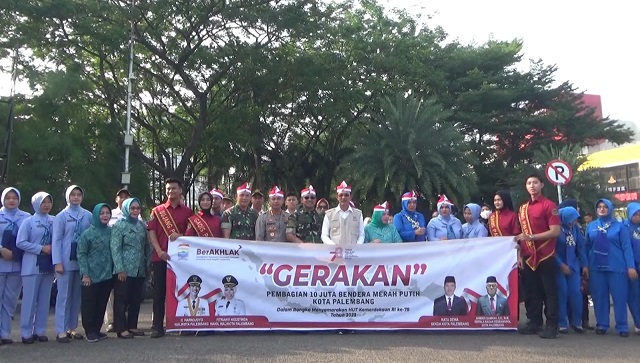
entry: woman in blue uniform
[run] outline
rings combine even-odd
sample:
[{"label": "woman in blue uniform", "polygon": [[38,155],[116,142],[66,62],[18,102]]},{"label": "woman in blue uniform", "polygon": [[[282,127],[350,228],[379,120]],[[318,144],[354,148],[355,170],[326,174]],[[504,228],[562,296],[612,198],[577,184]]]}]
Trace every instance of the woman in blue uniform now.
[{"label": "woman in blue uniform", "polygon": [[11,322],[16,309],[18,299],[22,285],[20,273],[22,257],[22,251],[16,245],[18,229],[25,219],[29,218],[29,214],[19,209],[20,199],[20,192],[15,188],[9,187],[4,189],[1,195],[2,205],[0,209],[0,254],[2,258],[0,258],[0,344],[9,344],[13,342],[11,338]]},{"label": "woman in blue uniform", "polygon": [[92,219],[92,213],[80,206],[84,196],[84,191],[78,185],[73,185],[67,188],[65,195],[67,207],[57,214],[54,220],[52,245],[53,245],[52,257],[55,268],[58,291],[55,310],[56,340],[62,343],[67,343],[72,339],[83,339],[84,337],[75,331],[78,325],[78,318],[80,310],[81,296],[81,278],[77,258],[77,245],[80,235],[90,226]]},{"label": "woman in blue uniform", "polygon": [[605,334],[609,327],[610,306],[609,295],[613,298],[614,313],[616,324],[615,328],[621,337],[628,337],[627,304],[629,279],[634,280],[638,278],[633,257],[633,252],[631,246],[629,231],[624,225],[613,217],[613,205],[608,199],[600,199],[596,204],[596,211],[598,218],[590,223],[587,227],[585,238],[588,252],[590,281],[596,319],[596,333],[600,335]]},{"label": "woman in blue uniform", "polygon": [[[579,230],[574,228],[579,218],[579,213],[574,207],[566,207],[559,210],[562,224],[561,227],[561,233],[557,238],[555,258],[559,267],[557,274],[558,293],[559,305],[559,329],[560,333],[568,333],[569,329],[569,315],[571,318],[571,327],[578,333],[584,333],[582,326],[582,310],[581,275],[583,271],[582,267],[587,266],[585,249],[583,238]],[[571,314],[567,313],[569,307]],[[584,272],[586,274],[586,267],[585,267]]]},{"label": "woman in blue uniform", "polygon": [[53,205],[52,198],[47,192],[38,192],[30,199],[34,210],[34,215],[25,219],[19,230],[17,241],[18,247],[24,251],[21,271],[23,286],[23,293],[20,320],[20,330],[23,344],[31,344],[36,341],[45,342],[49,340],[46,334],[50,302],[51,290],[54,278],[54,270],[51,256],[52,250],[52,229],[54,217],[49,215]]}]

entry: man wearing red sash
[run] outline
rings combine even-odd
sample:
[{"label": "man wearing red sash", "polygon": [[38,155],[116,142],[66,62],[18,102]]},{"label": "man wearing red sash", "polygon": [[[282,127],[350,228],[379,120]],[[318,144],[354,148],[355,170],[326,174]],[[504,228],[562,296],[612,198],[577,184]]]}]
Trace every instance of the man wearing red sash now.
[{"label": "man wearing red sash", "polygon": [[193,211],[181,203],[182,189],[182,182],[174,178],[168,178],[165,182],[165,191],[167,198],[166,203],[158,205],[152,210],[150,220],[147,225],[149,241],[153,248],[152,261],[153,303],[153,315],[152,332],[151,337],[156,338],[164,336],[164,326],[166,291],[166,280],[167,262],[169,259],[167,252],[169,241],[173,241],[185,233],[189,217],[193,215]]},{"label": "man wearing red sash", "polygon": [[[521,206],[518,215],[522,230],[522,233],[515,237],[520,247],[519,266],[522,270],[523,284],[526,290],[525,306],[529,323],[518,331],[523,334],[535,334],[540,333],[540,337],[550,339],[557,338],[558,330],[558,295],[556,277],[558,267],[553,257],[555,254],[556,238],[561,232],[561,224],[557,209],[556,204],[542,195],[543,182],[538,175],[532,174],[526,180],[526,188],[530,196],[530,200]],[[541,331],[543,321],[542,317],[543,303],[545,307],[546,323],[545,329]]]},{"label": "man wearing red sash", "polygon": [[204,192],[199,195],[198,201],[200,210],[195,214],[188,218],[188,224],[185,235],[188,236],[211,237],[222,237],[221,224],[221,219],[219,215],[212,213],[213,196],[211,192]]}]

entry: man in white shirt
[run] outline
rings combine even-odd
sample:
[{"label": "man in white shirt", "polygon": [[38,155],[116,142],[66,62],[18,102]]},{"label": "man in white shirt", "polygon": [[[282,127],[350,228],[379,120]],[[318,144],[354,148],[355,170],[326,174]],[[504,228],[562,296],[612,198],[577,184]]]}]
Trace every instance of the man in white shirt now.
[{"label": "man in white shirt", "polygon": [[199,293],[201,289],[202,280],[198,275],[193,275],[188,278],[189,293],[186,297],[178,302],[176,316],[192,317],[199,316],[209,316],[210,313],[208,301],[199,297]]},{"label": "man in white shirt", "polygon": [[339,205],[325,212],[325,216],[323,221],[321,238],[323,243],[333,245],[348,245],[363,244],[365,236],[362,212],[358,209],[350,205],[351,199],[351,187],[343,180],[336,188],[337,198]]},{"label": "man in white shirt", "polygon": [[131,197],[130,192],[126,189],[122,189],[118,190],[115,199],[117,206],[116,208],[112,209],[111,214],[111,218],[108,224],[111,228],[116,222],[124,217],[121,210],[123,202],[127,199]]}]

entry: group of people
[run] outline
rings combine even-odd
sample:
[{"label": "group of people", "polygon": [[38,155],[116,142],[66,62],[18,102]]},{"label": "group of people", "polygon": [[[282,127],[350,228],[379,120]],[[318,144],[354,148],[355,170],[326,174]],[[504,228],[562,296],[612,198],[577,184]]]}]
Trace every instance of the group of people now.
[{"label": "group of people", "polygon": [[[362,212],[351,201],[351,187],[344,180],[335,188],[338,205],[332,209],[326,199],[317,199],[316,190],[310,185],[298,193],[286,194],[276,185],[268,193],[268,208],[264,211],[264,194],[245,183],[236,188],[236,203],[217,188],[199,195],[197,214],[183,203],[181,181],[172,177],[165,181],[166,202],[154,207],[146,224],[140,219],[141,202],[125,189],[118,191],[116,199],[119,208],[112,209],[105,203],[98,203],[91,212],[81,207],[85,191],[75,184],[66,189],[67,207],[55,216],[49,215],[54,201],[49,193],[39,192],[32,197],[33,215],[19,210],[20,194],[16,188],[7,188],[1,194],[0,225],[2,236],[0,267],[0,343],[11,344],[11,322],[21,289],[23,293],[20,326],[22,342],[47,341],[46,331],[51,287],[55,277],[58,290],[55,309],[56,340],[61,343],[86,338],[76,331],[80,312],[87,341],[94,342],[106,337],[101,331],[105,310],[118,338],[128,339],[145,334],[136,328],[146,277],[150,272],[153,284],[152,339],[164,336],[166,281],[169,242],[183,236],[217,237],[248,240],[341,245],[435,241],[495,236],[515,236],[528,324],[519,332],[553,338],[572,329],[579,333],[590,327],[583,307],[590,289],[595,309],[597,334],[605,334],[609,326],[609,295],[613,298],[617,333],[628,337],[627,304],[632,311],[636,332],[640,332],[640,203],[628,204],[628,220],[621,222],[612,217],[613,204],[604,198],[595,205],[597,218],[582,229],[576,203],[566,202],[558,207],[542,195],[543,181],[538,175],[530,175],[524,184],[531,198],[516,211],[508,192],[500,191],[495,194],[492,209],[469,202],[462,208],[464,224],[454,215],[455,205],[443,194],[437,204],[437,210],[429,221],[417,209],[418,193],[410,191],[402,195],[402,211],[392,216],[387,202],[374,206],[370,223],[365,225]],[[546,317],[546,325],[543,330],[543,309]]]},{"label": "group of people", "polygon": [[[22,304],[19,322],[21,339],[24,344],[49,341],[46,334],[52,286],[55,278],[57,289],[55,308],[55,320],[56,340],[62,344],[77,339],[85,339],[91,343],[108,337],[101,330],[108,301],[112,302],[112,317],[117,336],[125,339],[144,334],[137,327],[142,290],[149,264],[150,250],[144,223],[140,219],[141,203],[137,198],[132,198],[126,189],[119,191],[116,198],[119,207],[113,210],[105,203],[97,204],[91,212],[81,207],[85,192],[80,186],[72,185],[65,192],[67,206],[54,217],[50,214],[53,204],[53,197],[45,192],[37,192],[31,199],[34,215],[29,214],[19,209],[21,195],[17,188],[8,187],[1,194],[2,206],[0,210],[1,253],[0,266],[0,344],[14,343],[11,337],[11,321],[16,310],[19,296],[22,290]],[[81,314],[85,336],[77,332],[79,314]]]},{"label": "group of people", "polygon": [[[215,216],[210,219],[212,232],[219,223],[223,237],[251,240],[345,245],[369,243],[390,243],[466,239],[491,236],[513,236],[517,246],[523,299],[526,307],[528,322],[519,332],[526,334],[538,334],[544,338],[556,338],[559,333],[567,333],[571,330],[581,334],[587,329],[595,329],[597,334],[605,334],[609,327],[609,297],[613,298],[617,332],[623,337],[628,336],[627,304],[634,319],[636,333],[640,333],[640,281],[637,276],[640,265],[640,203],[630,203],[628,207],[628,220],[620,221],[613,218],[614,206],[608,199],[600,199],[595,207],[597,217],[581,228],[579,211],[576,200],[568,200],[559,206],[542,195],[544,183],[539,175],[532,174],[526,179],[525,187],[530,197],[516,212],[509,192],[497,191],[493,200],[493,208],[472,203],[464,205],[462,209],[464,224],[454,215],[455,205],[443,194],[437,202],[437,209],[427,224],[423,214],[417,211],[418,194],[413,190],[402,195],[402,210],[391,217],[387,201],[373,208],[370,222],[365,225],[362,212],[354,206],[351,200],[351,187],[344,180],[335,188],[338,206],[331,209],[326,199],[316,202],[316,192],[311,185],[299,192],[303,204],[298,208],[288,208],[296,204],[288,201],[296,195],[287,194],[287,210],[283,209],[284,193],[276,186],[269,193],[269,207],[267,211],[253,207],[252,192],[246,183],[237,189],[237,205],[221,213],[218,223]],[[596,327],[589,325],[588,293],[592,296],[595,309]],[[200,198],[201,210],[207,210],[206,200],[217,198],[204,192]],[[547,320],[544,325],[543,312]]]}]

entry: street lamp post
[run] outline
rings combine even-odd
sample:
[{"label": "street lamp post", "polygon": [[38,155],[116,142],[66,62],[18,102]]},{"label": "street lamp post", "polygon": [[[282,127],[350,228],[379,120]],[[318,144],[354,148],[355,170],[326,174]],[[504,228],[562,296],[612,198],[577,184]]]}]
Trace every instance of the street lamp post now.
[{"label": "street lamp post", "polygon": [[133,70],[134,58],[134,45],[135,41],[134,34],[134,26],[133,13],[135,0],[131,0],[130,7],[130,38],[129,47],[130,53],[127,82],[127,100],[126,123],[126,128],[124,138],[125,153],[124,158],[125,164],[121,179],[123,187],[127,188],[131,182],[130,163],[130,149],[133,144],[133,136],[131,133],[131,117],[132,89],[135,78]]}]

